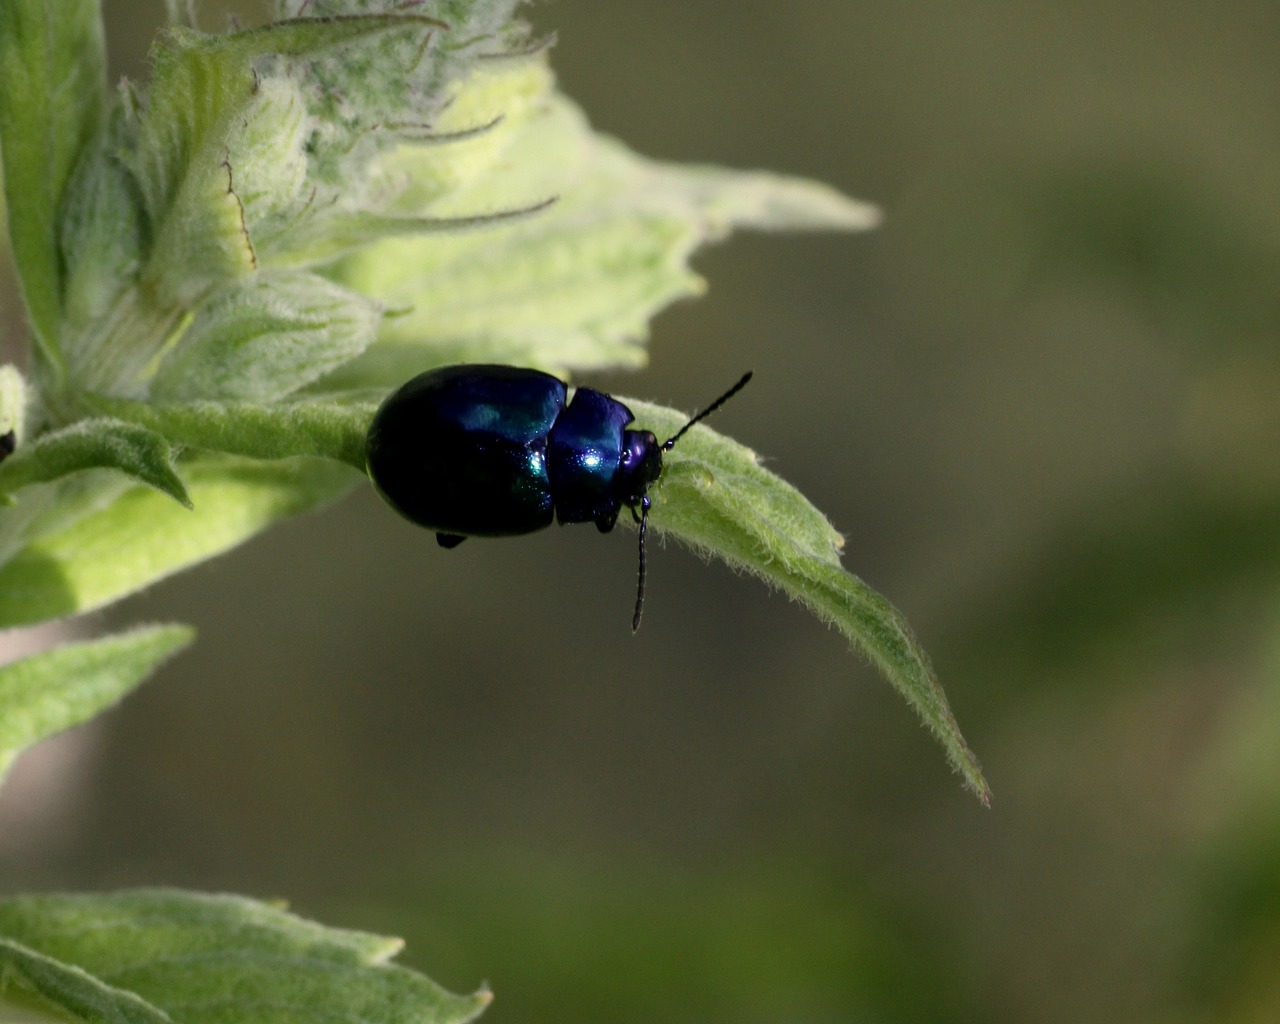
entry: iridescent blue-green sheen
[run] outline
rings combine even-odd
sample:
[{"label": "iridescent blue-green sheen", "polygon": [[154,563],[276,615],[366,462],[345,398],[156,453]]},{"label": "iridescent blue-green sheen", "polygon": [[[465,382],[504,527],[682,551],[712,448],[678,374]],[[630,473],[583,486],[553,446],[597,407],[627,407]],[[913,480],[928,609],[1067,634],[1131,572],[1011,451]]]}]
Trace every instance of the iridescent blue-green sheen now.
[{"label": "iridescent blue-green sheen", "polygon": [[624,428],[634,418],[628,408],[608,395],[589,388],[581,387],[575,391],[572,401],[556,420],[548,439],[548,464],[557,519],[562,523],[590,522],[617,515],[620,496],[616,491],[615,483],[622,459]]},{"label": "iridescent blue-green sheen", "polygon": [[451,366],[418,375],[393,394],[376,413],[367,439],[366,460],[373,483],[393,507],[411,521],[445,534],[493,536],[523,534],[548,526],[553,520],[552,490],[547,465],[547,436],[566,403],[567,389],[561,380],[540,372],[503,366]]},{"label": "iridescent blue-green sheen", "polygon": [[415,377],[386,400],[375,415],[367,439],[366,458],[369,475],[385,499],[405,517],[440,534],[441,543],[452,546],[468,535],[495,536],[527,533],[549,525],[556,518],[562,523],[594,522],[603,532],[612,529],[622,505],[637,506],[661,469],[661,449],[651,432],[624,429],[634,419],[628,407],[596,389],[578,388],[568,403],[566,384],[540,371],[493,365],[459,365],[432,370]]}]

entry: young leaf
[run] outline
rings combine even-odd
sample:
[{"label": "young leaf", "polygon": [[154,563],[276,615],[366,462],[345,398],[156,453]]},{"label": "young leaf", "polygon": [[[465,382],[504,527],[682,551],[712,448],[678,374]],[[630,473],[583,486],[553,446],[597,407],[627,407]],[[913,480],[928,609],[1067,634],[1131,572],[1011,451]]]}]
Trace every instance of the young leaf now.
[{"label": "young leaf", "polygon": [[182,482],[173,467],[173,451],[164,437],[142,426],[113,419],[87,419],[77,421],[59,430],[41,435],[0,464],[0,496],[11,494],[28,485],[56,480],[75,472],[103,468],[116,469],[162,492],[181,504],[190,507],[190,501]]},{"label": "young leaf", "polygon": [[137,195],[121,157],[131,143],[131,126],[118,108],[81,158],[68,185],[60,212],[59,239],[64,278],[62,339],[72,379],[80,382],[85,375],[84,363],[103,338],[115,329],[121,295],[133,284],[141,257],[143,229]]},{"label": "young leaf", "polygon": [[61,283],[57,245],[58,214],[66,186],[79,155],[98,127],[105,104],[105,54],[98,0],[5,0],[0,6],[0,148],[10,237],[37,345],[57,379],[65,372],[57,342],[61,302]]},{"label": "young leaf", "polygon": [[[471,186],[502,165],[506,154],[529,120],[542,120],[554,79],[544,56],[532,59],[483,64],[458,84],[447,107],[428,125],[414,129],[407,124],[399,131],[404,144],[386,151],[368,170],[382,191],[393,197],[386,205],[386,213],[404,216],[418,215],[437,200]],[[551,176],[544,182],[532,183],[552,189],[564,183]]]},{"label": "young leaf", "polygon": [[491,1000],[486,989],[466,997],[449,993],[425,976],[390,962],[402,945],[398,939],[323,927],[261,902],[230,896],[210,896],[162,890],[144,890],[114,894],[32,896],[0,901],[0,933],[40,953],[80,967],[111,986],[132,992],[183,1024],[250,1024],[261,1021],[303,1024],[321,1017],[336,1024],[464,1024],[479,1015]]},{"label": "young leaf", "polygon": [[[669,532],[697,550],[755,574],[810,608],[818,617],[835,626],[868,657],[916,711],[943,746],[952,765],[985,804],[991,796],[977,759],[965,742],[925,652],[916,641],[904,617],[888,601],[839,565],[842,540],[825,518],[798,491],[762,467],[753,451],[701,425],[690,431],[668,457],[666,468],[654,488],[650,527]],[[682,414],[643,402],[624,399],[642,425],[662,438],[671,436],[687,420]]]},{"label": "young leaf", "polygon": [[316,460],[265,463],[227,458],[208,458],[184,464],[184,477],[194,509],[188,510],[149,487],[132,487],[109,504],[74,519],[61,529],[43,532],[0,567],[0,628],[42,621],[92,609],[121,598],[149,584],[238,545],[276,521],[312,509],[340,495],[358,479],[348,467]]},{"label": "young leaf", "polygon": [[[507,74],[505,89],[494,89],[495,104],[509,97],[513,113],[481,138],[439,147],[405,146],[389,162],[399,173],[427,184],[413,194],[433,218],[524,207],[547,195],[559,195],[559,202],[534,217],[474,233],[384,240],[349,257],[334,272],[337,279],[406,313],[386,320],[378,343],[334,377],[334,386],[391,385],[426,367],[446,362],[487,360],[564,369],[640,364],[649,319],[670,301],[702,291],[702,280],[687,266],[694,249],[737,228],[857,230],[876,223],[876,210],[816,183],[763,174],[663,165],[639,157],[615,141],[594,133],[576,105],[550,91],[550,75],[540,64]],[[492,88],[485,75],[468,80],[460,94]],[[495,108],[473,102],[470,117],[492,116]],[[435,182],[451,185],[447,193],[435,190]],[[536,87],[544,91],[539,101],[530,98]]]},{"label": "young leaf", "polygon": [[280,399],[355,357],[371,343],[382,314],[379,306],[369,299],[318,276],[306,273],[265,271],[232,285],[203,305],[175,348],[161,362],[150,386],[151,398],[160,401],[176,401],[229,399],[263,403]]},{"label": "young leaf", "polygon": [[539,214],[556,203],[555,196],[540,199],[525,206],[450,217],[425,217],[389,216],[368,210],[338,210],[298,225],[287,234],[285,243],[268,253],[275,264],[311,266],[330,262],[349,251],[386,238],[434,235],[475,231],[518,222]]},{"label": "young leaf", "polygon": [[98,1024],[173,1024],[168,1016],[133,994],[107,985],[77,967],[43,955],[11,940],[0,938],[0,1018],[8,1024],[55,1024],[69,1020]]},{"label": "young leaf", "polygon": [[[379,184],[368,176],[369,161],[396,141],[400,134],[434,126],[443,107],[452,102],[452,84],[486,55],[523,45],[525,28],[511,17],[518,0],[438,0],[427,5],[399,4],[405,11],[426,8],[440,20],[429,34],[405,29],[357,40],[342,50],[318,55],[294,73],[308,94],[308,105],[314,118],[310,176],[323,193],[338,195],[343,206],[354,209],[378,205]],[[277,0],[277,16],[342,22],[376,8],[393,9],[397,5],[356,0]]]},{"label": "young leaf", "polygon": [[[283,22],[220,36],[207,36],[189,29],[171,28],[153,51],[154,65],[149,106],[140,123],[137,148],[131,161],[148,220],[154,226],[153,241],[143,273],[143,282],[160,307],[189,309],[213,287],[246,275],[259,265],[241,193],[268,197],[258,209],[273,214],[299,198],[280,191],[290,181],[300,189],[303,180],[297,171],[303,137],[294,95],[282,96],[276,87],[262,89],[253,61],[279,57],[303,58],[364,38],[392,31],[416,33],[419,38],[438,28],[440,23],[412,12]],[[243,154],[247,144],[254,146],[252,155]]]},{"label": "young leaf", "polygon": [[91,641],[69,644],[0,666],[0,779],[21,750],[48,736],[84,722],[123,697],[164,661],[191,642],[195,632],[187,626],[149,626]]},{"label": "young leaf", "polygon": [[252,102],[246,108],[244,116],[234,120],[224,141],[227,162],[232,169],[236,194],[240,202],[245,225],[252,237],[254,246],[260,249],[277,232],[295,227],[299,200],[307,196],[308,141],[311,125],[304,95],[297,83],[287,78],[258,76]]}]

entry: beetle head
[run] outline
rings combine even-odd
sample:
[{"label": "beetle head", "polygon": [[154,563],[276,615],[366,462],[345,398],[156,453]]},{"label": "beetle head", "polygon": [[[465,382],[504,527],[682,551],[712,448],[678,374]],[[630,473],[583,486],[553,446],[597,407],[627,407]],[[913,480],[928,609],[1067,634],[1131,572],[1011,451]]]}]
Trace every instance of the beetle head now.
[{"label": "beetle head", "polygon": [[663,447],[652,432],[648,431],[624,430],[620,465],[615,480],[618,495],[625,504],[632,506],[639,504],[650,486],[660,476],[663,465]]}]

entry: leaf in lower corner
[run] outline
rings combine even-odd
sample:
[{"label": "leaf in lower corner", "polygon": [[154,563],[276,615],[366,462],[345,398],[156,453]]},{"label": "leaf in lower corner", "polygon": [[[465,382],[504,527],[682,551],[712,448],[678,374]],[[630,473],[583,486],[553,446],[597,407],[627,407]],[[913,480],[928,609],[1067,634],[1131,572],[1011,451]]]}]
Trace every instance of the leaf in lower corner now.
[{"label": "leaf in lower corner", "polygon": [[171,1024],[170,1017],[131,993],[108,985],[77,967],[43,955],[16,942],[0,937],[0,1019],[9,1024],[51,1024],[69,1019],[85,1022],[119,1024]]},{"label": "leaf in lower corner", "polygon": [[484,1010],[491,998],[485,990],[465,997],[449,993],[425,976],[389,962],[402,946],[397,939],[325,927],[264,903],[240,897],[203,895],[169,890],[144,890],[114,894],[33,896],[0,901],[0,933],[47,956],[76,965],[140,997],[185,1024],[235,1024],[266,1020],[286,1024],[314,1021],[319,1006],[325,1019],[339,1024],[465,1024]]},{"label": "leaf in lower corner", "polygon": [[187,626],[150,626],[92,641],[68,644],[0,667],[0,778],[20,751],[48,736],[84,722],[111,705],[143,681],[161,663],[192,641],[195,632]]}]

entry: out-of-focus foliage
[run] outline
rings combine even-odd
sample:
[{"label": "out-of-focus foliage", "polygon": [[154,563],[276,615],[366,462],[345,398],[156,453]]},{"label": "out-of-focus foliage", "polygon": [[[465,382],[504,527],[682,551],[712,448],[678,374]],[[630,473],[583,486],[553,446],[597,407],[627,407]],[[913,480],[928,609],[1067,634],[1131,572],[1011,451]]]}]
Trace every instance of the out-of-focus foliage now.
[{"label": "out-of-focus foliage", "polygon": [[73,1019],[159,1024],[179,1019],[201,1024],[307,1019],[322,1005],[326,1018],[337,1021],[414,1020],[437,1024],[467,1024],[490,1002],[488,991],[466,996],[451,995],[422,975],[390,962],[403,946],[398,939],[325,927],[289,914],[284,909],[240,897],[199,895],[169,890],[140,890],[127,893],[23,896],[0,901],[0,962],[4,963],[5,996],[20,996],[19,1006],[32,1003]]}]

